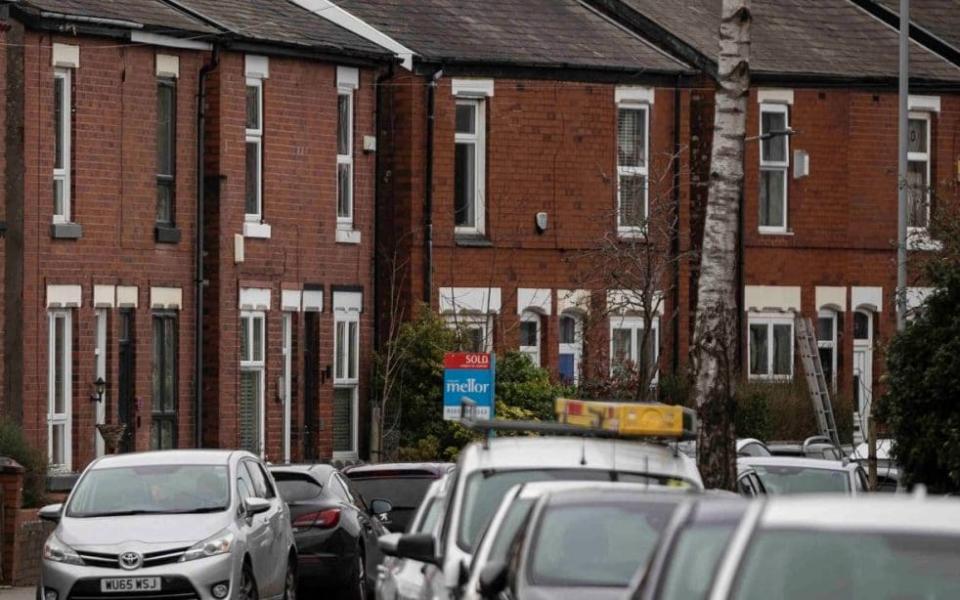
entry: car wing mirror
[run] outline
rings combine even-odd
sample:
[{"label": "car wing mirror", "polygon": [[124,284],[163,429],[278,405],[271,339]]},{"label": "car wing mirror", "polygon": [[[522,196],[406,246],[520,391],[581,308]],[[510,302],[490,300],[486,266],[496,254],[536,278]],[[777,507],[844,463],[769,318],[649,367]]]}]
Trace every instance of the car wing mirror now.
[{"label": "car wing mirror", "polygon": [[271,504],[268,500],[260,498],[251,498],[244,500],[244,505],[247,515],[251,516],[267,512],[271,509]]},{"label": "car wing mirror", "polygon": [[373,499],[370,504],[370,513],[375,516],[383,516],[389,513],[393,510],[393,506],[390,501],[383,499]]},{"label": "car wing mirror", "polygon": [[506,589],[507,585],[508,566],[506,562],[502,561],[490,561],[481,571],[479,577],[479,591],[481,596],[486,599],[496,598],[500,593]]},{"label": "car wing mirror", "polygon": [[389,534],[379,539],[378,544],[384,554],[431,564],[438,565],[439,561],[436,555],[436,547],[435,538],[430,534]]},{"label": "car wing mirror", "polygon": [[53,504],[42,507],[38,513],[39,518],[45,521],[56,523],[60,521],[63,509],[63,504]]}]

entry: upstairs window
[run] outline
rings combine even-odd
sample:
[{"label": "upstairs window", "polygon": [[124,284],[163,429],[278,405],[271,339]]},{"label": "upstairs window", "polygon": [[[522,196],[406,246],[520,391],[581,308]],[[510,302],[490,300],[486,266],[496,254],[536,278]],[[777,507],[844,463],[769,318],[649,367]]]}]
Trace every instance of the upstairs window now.
[{"label": "upstairs window", "polygon": [[337,224],[350,228],[353,224],[354,198],[353,198],[353,90],[341,88],[338,95],[337,146]]},{"label": "upstairs window", "polygon": [[485,134],[484,115],[485,103],[483,99],[458,99],[456,103],[455,130],[454,219],[456,233],[475,234],[482,234],[484,230],[485,209],[484,204],[485,164]]},{"label": "upstairs window", "polygon": [[72,128],[71,124],[72,106],[71,98],[72,78],[72,73],[70,69],[57,68],[54,73],[54,113],[53,117],[55,146],[54,157],[53,184],[53,223],[67,223],[71,221],[71,164]]},{"label": "upstairs window", "polygon": [[910,113],[908,135],[908,169],[907,173],[908,199],[908,228],[916,233],[925,232],[929,226],[931,207],[930,174],[931,157],[930,146],[930,129],[931,123],[930,116],[925,113]]},{"label": "upstairs window", "polygon": [[246,158],[245,179],[246,183],[245,200],[245,220],[259,223],[262,219],[262,198],[263,148],[263,80],[258,78],[248,78],[246,86]]},{"label": "upstairs window", "polygon": [[776,104],[762,104],[760,110],[761,115],[760,134],[760,203],[759,230],[763,233],[782,233],[787,231],[789,148],[789,123],[788,106]]},{"label": "upstairs window", "polygon": [[157,197],[156,224],[172,227],[174,223],[175,190],[176,148],[176,80],[163,78],[158,80],[157,89]]},{"label": "upstairs window", "polygon": [[617,215],[618,231],[622,234],[637,234],[643,232],[649,209],[648,194],[648,156],[649,106],[640,104],[620,104],[618,111],[618,202]]}]

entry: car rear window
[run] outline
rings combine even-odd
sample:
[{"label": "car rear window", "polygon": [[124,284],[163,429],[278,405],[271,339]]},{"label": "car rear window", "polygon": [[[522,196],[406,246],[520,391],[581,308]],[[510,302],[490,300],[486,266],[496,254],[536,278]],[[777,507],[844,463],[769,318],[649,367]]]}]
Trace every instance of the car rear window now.
[{"label": "car rear window", "polygon": [[424,497],[429,487],[436,480],[432,477],[416,476],[393,476],[395,477],[351,478],[351,482],[366,500],[379,499],[385,499],[390,501],[394,508],[417,508]]},{"label": "car rear window", "polygon": [[661,502],[633,502],[611,503],[549,506],[539,520],[531,552],[531,563],[528,574],[530,580],[534,585],[553,586],[626,587],[639,569],[645,566],[675,508],[676,504]]},{"label": "car rear window", "polygon": [[849,476],[845,470],[792,466],[756,465],[753,467],[769,493],[778,494],[833,493],[850,493],[850,488]]},{"label": "car rear window", "polygon": [[283,472],[273,472],[273,476],[278,488],[281,497],[286,502],[301,502],[311,500],[319,497],[322,492],[322,486],[310,477],[304,474]]}]

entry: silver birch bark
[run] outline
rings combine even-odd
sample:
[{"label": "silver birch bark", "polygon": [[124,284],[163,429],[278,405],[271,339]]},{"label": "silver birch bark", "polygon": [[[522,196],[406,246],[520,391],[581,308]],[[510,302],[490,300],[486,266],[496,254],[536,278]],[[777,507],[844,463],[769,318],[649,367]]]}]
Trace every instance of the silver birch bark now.
[{"label": "silver birch bark", "polygon": [[733,490],[736,484],[735,415],[735,388],[739,376],[737,300],[738,242],[740,199],[743,190],[744,154],[747,102],[750,83],[749,60],[751,15],[750,0],[723,0],[720,28],[720,44],[714,133],[711,155],[711,168],[698,287],[698,299],[693,351],[694,391],[700,422],[698,441],[698,461],[706,487]]}]

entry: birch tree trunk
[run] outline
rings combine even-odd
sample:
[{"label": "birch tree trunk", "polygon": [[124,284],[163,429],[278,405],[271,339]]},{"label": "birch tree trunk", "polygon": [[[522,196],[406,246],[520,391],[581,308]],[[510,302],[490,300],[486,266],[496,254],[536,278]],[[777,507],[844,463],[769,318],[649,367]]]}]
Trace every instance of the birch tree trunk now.
[{"label": "birch tree trunk", "polygon": [[719,87],[716,98],[714,135],[711,156],[711,169],[698,288],[698,298],[692,362],[695,374],[694,392],[700,420],[698,443],[698,461],[706,487],[733,490],[736,484],[736,457],[734,419],[736,406],[734,396],[739,370],[737,283],[739,214],[744,172],[744,153],[747,101],[750,83],[749,60],[751,15],[750,0],[723,0],[720,28],[720,50],[718,63]]}]

